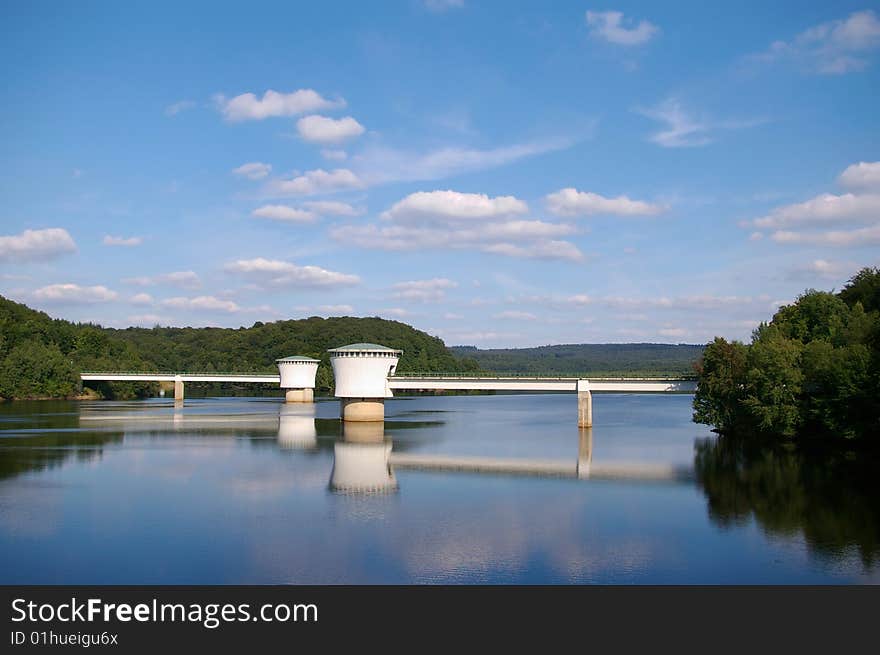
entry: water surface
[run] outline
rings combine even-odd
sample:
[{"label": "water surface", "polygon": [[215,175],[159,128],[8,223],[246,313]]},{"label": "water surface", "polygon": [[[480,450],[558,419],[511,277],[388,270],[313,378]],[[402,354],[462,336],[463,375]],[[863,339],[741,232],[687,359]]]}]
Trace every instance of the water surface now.
[{"label": "water surface", "polygon": [[[572,395],[401,396],[387,401],[385,425],[342,430],[337,401],[323,398],[312,406],[284,405],[279,398],[192,398],[176,410],[172,401],[7,403],[0,406],[0,583],[80,584],[409,583],[877,583],[880,548],[876,482],[865,482],[846,467],[823,467],[821,475],[795,457],[739,452],[691,421],[691,395],[594,395],[594,427],[588,434],[576,427],[576,401]],[[526,468],[553,465],[557,474],[503,471],[512,462]],[[394,466],[395,457],[421,466]]]}]

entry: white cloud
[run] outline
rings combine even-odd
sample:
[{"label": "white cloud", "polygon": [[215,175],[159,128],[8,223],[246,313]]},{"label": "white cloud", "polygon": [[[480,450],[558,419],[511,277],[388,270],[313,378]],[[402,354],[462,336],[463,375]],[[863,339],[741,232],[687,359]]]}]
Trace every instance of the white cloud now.
[{"label": "white cloud", "polygon": [[848,166],[838,178],[839,183],[844,187],[859,190],[876,190],[880,191],[880,162],[861,162]]},{"label": "white cloud", "polygon": [[315,266],[299,266],[290,262],[260,258],[245,260],[239,260],[227,264],[224,268],[228,272],[245,276],[273,287],[314,288],[322,288],[338,286],[349,286],[359,284],[361,280],[358,276],[331,271]]},{"label": "white cloud", "polygon": [[672,328],[662,328],[657,331],[661,336],[677,338],[686,336],[688,333],[687,329],[676,327]]},{"label": "white cloud", "polygon": [[351,305],[345,304],[338,304],[334,305],[320,305],[316,308],[321,312],[328,315],[350,315],[354,313],[354,309]]},{"label": "white cloud", "polygon": [[545,199],[549,211],[554,214],[568,217],[599,214],[607,214],[621,216],[652,215],[662,212],[666,207],[656,204],[631,199],[626,196],[619,196],[615,198],[607,198],[593,192],[582,192],[569,187],[547,195]]},{"label": "white cloud", "polygon": [[301,138],[310,142],[326,144],[335,144],[359,136],[365,132],[365,128],[351,116],[335,119],[319,115],[311,115],[298,119],[297,124],[297,130]]},{"label": "white cloud", "polygon": [[842,74],[865,70],[869,64],[868,54],[880,46],[880,21],[871,9],[852,13],[847,18],[829,21],[805,30],[790,41],[781,40],[774,42],[766,52],[752,57],[753,60],[767,62],[790,61],[810,72],[825,74]]},{"label": "white cloud", "polygon": [[209,311],[222,311],[230,313],[235,313],[241,311],[241,307],[232,301],[220,299],[213,296],[199,296],[194,298],[182,297],[177,297],[166,299],[161,302],[162,306],[177,309],[186,310]]},{"label": "white cloud", "polygon": [[674,98],[668,98],[654,107],[636,109],[636,112],[664,124],[665,128],[648,137],[650,141],[663,147],[697,147],[707,145],[714,140],[713,133],[719,130],[743,129],[761,124],[766,121],[760,119],[750,120],[710,120],[706,118],[699,118],[684,109],[680,101]]},{"label": "white cloud", "polygon": [[280,93],[273,90],[266,91],[260,100],[254,93],[245,93],[229,99],[222,95],[215,96],[215,102],[226,120],[233,122],[248,120],[261,120],[271,117],[291,116],[304,113],[344,107],[346,102],[342,99],[334,100],[328,100],[312,89],[302,89],[289,93]]},{"label": "white cloud", "polygon": [[874,222],[880,220],[880,195],[857,195],[849,193],[841,195],[825,193],[807,201],[777,208],[767,215],[754,220],[754,225],[759,228],[770,229],[798,226],[825,225],[834,225],[844,223]]},{"label": "white cloud", "polygon": [[154,301],[153,297],[149,294],[145,293],[139,293],[132,296],[128,301],[133,304],[144,305],[151,305]]},{"label": "white cloud", "polygon": [[880,243],[880,224],[859,229],[844,231],[832,231],[815,233],[786,231],[777,231],[770,236],[776,243],[844,247],[876,245]]},{"label": "white cloud", "polygon": [[483,150],[471,148],[449,147],[425,153],[415,153],[384,147],[369,148],[352,158],[352,166],[370,185],[400,181],[420,181],[441,179],[453,175],[499,167],[533,156],[570,147],[575,142],[570,139],[552,139]]},{"label": "white cloud", "polygon": [[448,320],[461,320],[464,318],[461,314],[451,313],[448,312],[443,314],[443,319]]},{"label": "white cloud", "polygon": [[364,209],[355,207],[348,203],[336,201],[323,200],[321,201],[309,201],[302,203],[305,207],[314,212],[321,215],[355,217],[364,213]]},{"label": "white cloud", "polygon": [[148,276],[133,277],[122,279],[123,283],[136,286],[168,285],[186,289],[197,289],[201,287],[201,281],[198,275],[192,271],[177,271],[150,277]]},{"label": "white cloud", "polygon": [[410,221],[494,219],[527,213],[528,209],[526,203],[512,196],[502,196],[491,198],[484,194],[462,193],[449,190],[442,191],[438,190],[429,192],[417,192],[409,195],[393,205],[390,209],[382,213],[381,218],[398,222]]},{"label": "white cloud", "polygon": [[337,149],[329,149],[325,148],[320,151],[322,157],[328,160],[335,161],[344,161],[348,158],[348,154],[345,150]]},{"label": "white cloud", "polygon": [[102,243],[107,246],[119,246],[130,247],[140,245],[143,241],[142,237],[128,237],[128,238],[117,236],[105,235],[103,238]]},{"label": "white cloud", "polygon": [[374,224],[359,226],[349,225],[333,227],[329,233],[332,238],[340,242],[364,248],[394,251],[444,248],[477,250],[514,257],[529,258],[581,260],[584,255],[570,242],[538,238],[533,244],[519,245],[508,242],[512,239],[534,239],[539,235],[567,234],[574,230],[569,226],[533,221],[516,221],[511,223],[492,223],[472,229],[396,226],[380,227]]},{"label": "white cloud", "polygon": [[256,209],[252,212],[252,216],[262,218],[278,221],[300,223],[314,222],[318,216],[313,212],[283,205],[265,205]]},{"label": "white cloud", "polygon": [[591,35],[611,43],[627,46],[641,45],[649,41],[653,36],[659,32],[659,28],[646,20],[642,20],[636,24],[632,19],[625,19],[623,13],[618,11],[586,11],[586,21]]},{"label": "white cloud", "polygon": [[168,106],[165,110],[165,114],[170,117],[195,107],[196,103],[190,100],[182,100]]},{"label": "white cloud", "polygon": [[758,231],[753,231],[749,236],[749,240],[752,241],[758,241],[762,239],[763,239],[764,235],[762,232]]},{"label": "white cloud", "polygon": [[359,189],[365,186],[364,182],[354,173],[347,169],[335,169],[329,172],[322,169],[315,169],[289,179],[277,179],[269,183],[267,190],[270,194],[285,195],[312,195],[322,193],[329,193],[349,189]]},{"label": "white cloud", "polygon": [[432,278],[434,279],[407,281],[394,284],[392,287],[394,290],[393,297],[412,301],[427,302],[434,302],[439,301],[445,298],[446,290],[458,287],[458,284],[451,280],[444,278]]},{"label": "white cloud", "polygon": [[19,235],[0,236],[0,261],[23,261],[49,259],[68,253],[75,252],[77,248],[75,242],[67,231],[62,228],[48,228],[36,230],[26,229]]},{"label": "white cloud", "polygon": [[567,241],[547,240],[524,245],[505,243],[492,244],[482,247],[483,251],[517,258],[540,259],[560,259],[574,261],[580,261],[584,259],[583,253],[573,244]]},{"label": "white cloud", "polygon": [[801,274],[805,274],[826,279],[846,279],[859,268],[854,262],[847,262],[831,261],[823,259],[815,259],[804,266],[797,268],[792,271],[794,277],[800,277]]},{"label": "white cloud", "polygon": [[403,318],[410,317],[414,315],[411,311],[403,308],[387,308],[379,311],[381,315],[392,316],[396,318]]},{"label": "white cloud", "polygon": [[493,315],[493,318],[504,320],[527,320],[532,321],[537,320],[538,317],[534,314],[529,312],[511,310],[509,311],[504,311]]},{"label": "white cloud", "polygon": [[40,301],[63,303],[94,303],[109,302],[117,299],[118,294],[102,285],[90,286],[82,286],[72,283],[63,283],[61,284],[53,284],[42,287],[33,292],[33,297]]},{"label": "white cloud", "polygon": [[248,162],[236,168],[232,171],[234,175],[252,180],[257,180],[265,178],[271,173],[272,165],[260,162]]},{"label": "white cloud", "polygon": [[423,4],[429,11],[440,13],[452,9],[464,7],[464,0],[423,0]]}]

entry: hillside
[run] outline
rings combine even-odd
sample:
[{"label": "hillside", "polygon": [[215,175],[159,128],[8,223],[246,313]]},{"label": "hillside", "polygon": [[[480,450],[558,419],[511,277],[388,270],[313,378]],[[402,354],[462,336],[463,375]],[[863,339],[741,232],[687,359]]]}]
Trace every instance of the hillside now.
[{"label": "hillside", "polygon": [[[79,389],[79,373],[84,370],[209,371],[274,372],[276,358],[296,354],[321,358],[317,381],[319,388],[329,389],[333,382],[326,349],[355,342],[373,342],[404,350],[398,371],[464,371],[476,369],[476,363],[461,360],[452,354],[439,339],[399,322],[377,318],[338,317],[325,319],[318,317],[256,324],[247,328],[175,328],[165,327],[114,329],[57,319],[0,296],[0,398],[64,397],[75,395]],[[96,387],[104,397],[131,397],[154,393],[154,384],[98,383]]]},{"label": "hillside", "polygon": [[694,373],[693,365],[698,360],[704,349],[703,345],[637,343],[633,344],[578,344],[556,345],[516,349],[479,349],[469,346],[454,346],[449,349],[458,356],[473,359],[481,368],[502,374],[601,375],[643,375],[647,376],[690,375]]}]

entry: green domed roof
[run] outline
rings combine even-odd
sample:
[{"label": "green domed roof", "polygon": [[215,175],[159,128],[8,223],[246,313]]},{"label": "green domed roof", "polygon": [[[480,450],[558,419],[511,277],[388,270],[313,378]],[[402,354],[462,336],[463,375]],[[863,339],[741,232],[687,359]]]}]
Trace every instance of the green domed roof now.
[{"label": "green domed roof", "polygon": [[336,352],[350,352],[354,351],[363,352],[387,352],[402,353],[402,351],[387,347],[382,345],[370,343],[356,343],[327,350],[331,353]]}]

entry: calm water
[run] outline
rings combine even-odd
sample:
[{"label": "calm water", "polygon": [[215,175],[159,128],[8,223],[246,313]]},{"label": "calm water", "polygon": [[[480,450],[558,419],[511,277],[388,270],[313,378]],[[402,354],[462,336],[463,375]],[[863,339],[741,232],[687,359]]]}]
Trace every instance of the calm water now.
[{"label": "calm water", "polygon": [[[592,433],[576,429],[576,401],[572,395],[528,395],[395,398],[387,402],[384,428],[342,431],[336,400],[322,399],[311,407],[284,406],[277,398],[190,399],[176,412],[171,401],[8,403],[0,406],[0,583],[585,583],[820,583],[880,581],[880,516],[875,471],[861,471],[845,461],[821,467],[792,455],[747,452],[715,439],[705,427],[691,423],[691,396],[595,395]],[[553,471],[553,476],[510,472],[511,464]],[[441,464],[463,470],[435,470]]]}]

